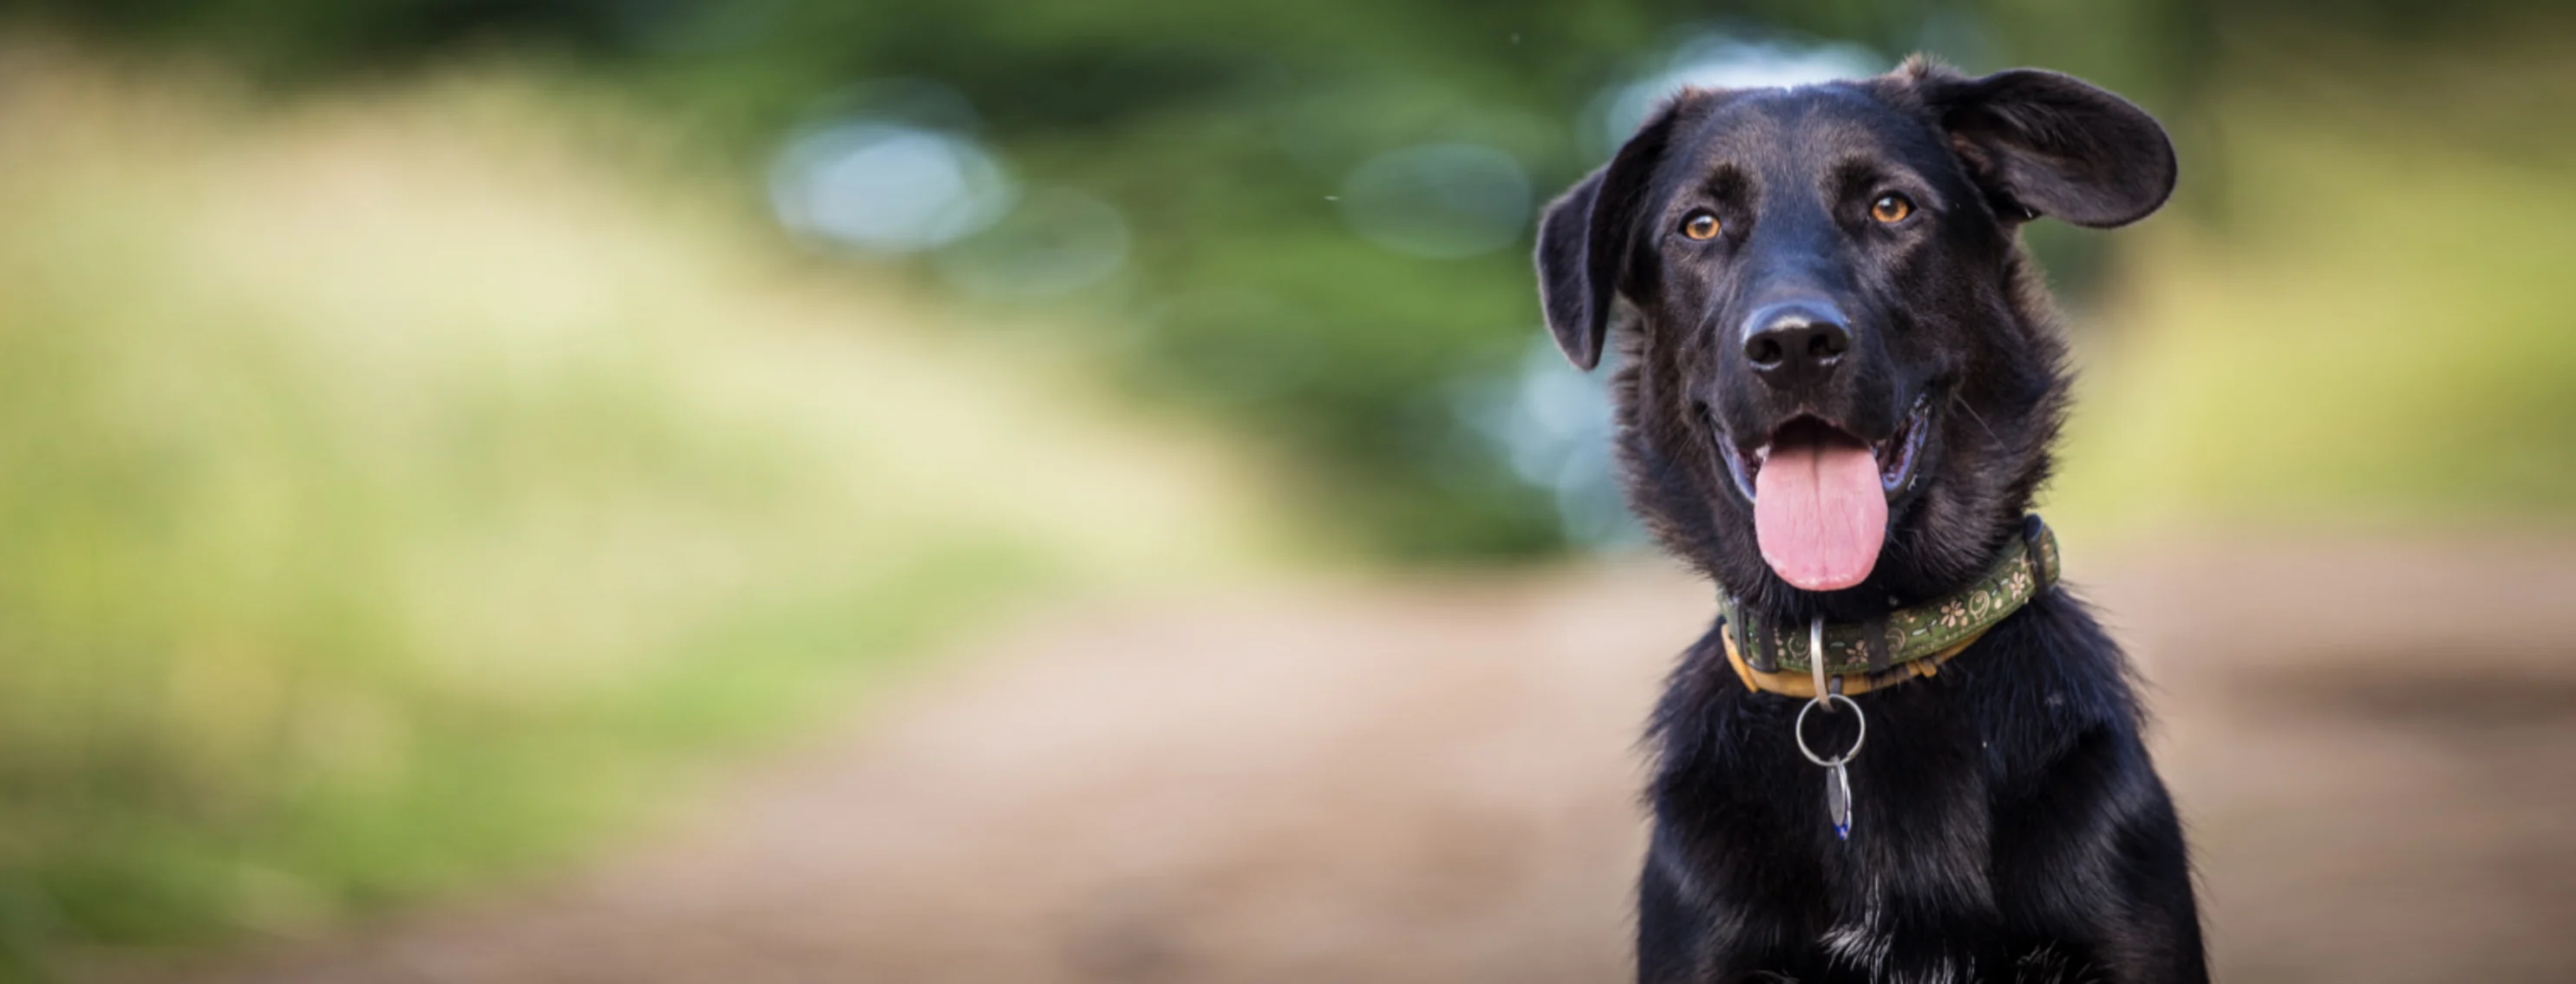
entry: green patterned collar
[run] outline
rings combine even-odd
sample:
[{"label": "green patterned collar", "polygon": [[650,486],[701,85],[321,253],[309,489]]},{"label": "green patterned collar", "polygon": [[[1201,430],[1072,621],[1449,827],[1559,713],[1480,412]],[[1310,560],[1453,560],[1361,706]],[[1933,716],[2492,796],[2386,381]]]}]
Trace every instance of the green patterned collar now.
[{"label": "green patterned collar", "polygon": [[[1930,603],[1897,609],[1878,619],[1857,623],[1826,623],[1824,631],[1825,674],[1883,674],[1894,667],[1941,653],[1972,639],[2053,586],[2059,574],[2059,551],[2053,534],[2035,514],[2025,518],[2023,535],[2009,542],[1984,576],[1961,591]],[[1720,600],[1728,640],[1746,665],[1760,673],[1810,674],[1808,625],[1776,625],[1744,611],[1733,599],[1721,593]]]}]

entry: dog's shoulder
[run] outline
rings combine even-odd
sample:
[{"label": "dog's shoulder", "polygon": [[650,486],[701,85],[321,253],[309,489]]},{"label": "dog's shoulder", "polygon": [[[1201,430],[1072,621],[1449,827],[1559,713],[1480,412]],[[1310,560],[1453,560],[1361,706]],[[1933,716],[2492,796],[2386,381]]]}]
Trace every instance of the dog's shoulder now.
[{"label": "dog's shoulder", "polygon": [[1992,790],[2004,797],[2032,790],[2076,758],[2127,773],[2145,764],[2144,736],[2148,718],[2139,698],[2134,666],[2083,599],[2062,587],[2037,599],[1998,627],[1976,651],[1942,668],[1964,713],[1980,731]]}]

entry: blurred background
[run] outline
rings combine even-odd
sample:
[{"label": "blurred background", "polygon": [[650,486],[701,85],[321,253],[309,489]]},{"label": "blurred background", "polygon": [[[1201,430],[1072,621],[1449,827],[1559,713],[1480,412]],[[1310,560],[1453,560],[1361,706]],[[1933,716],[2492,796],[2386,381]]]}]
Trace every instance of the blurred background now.
[{"label": "blurred background", "polygon": [[1567,368],[1540,326],[1528,258],[1536,209],[1610,154],[1657,97],[1679,85],[1775,85],[1878,72],[1919,50],[1977,72],[2031,63],[2088,76],[2156,112],[2182,151],[2182,192],[2157,218],[2111,234],[2038,223],[2027,234],[2068,310],[2086,381],[2046,513],[2153,684],[2163,762],[2195,831],[2220,971],[2234,980],[2576,980],[2576,667],[2576,321],[2563,305],[2576,259],[2576,16],[2502,0],[2121,0],[1028,2],[972,0],[14,0],[0,4],[0,980],[1551,980],[1620,977],[1638,835],[1636,735],[1664,665],[1711,617],[1707,590],[1646,550],[1610,475],[1601,378]]}]

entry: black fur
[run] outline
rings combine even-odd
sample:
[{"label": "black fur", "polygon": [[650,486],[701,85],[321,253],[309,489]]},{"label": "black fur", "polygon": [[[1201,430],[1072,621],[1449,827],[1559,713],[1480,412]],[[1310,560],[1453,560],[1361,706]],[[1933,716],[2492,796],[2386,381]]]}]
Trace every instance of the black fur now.
[{"label": "black fur", "polygon": [[[1614,319],[1625,360],[1616,382],[1621,457],[1634,504],[1661,541],[1745,604],[1783,621],[1859,621],[1964,587],[2013,535],[2047,472],[2069,385],[2060,332],[2018,242],[2018,225],[2041,214],[2102,227],[2147,216],[2171,191],[2176,162],[2161,127],[2130,103],[2063,74],[2016,70],[1974,80],[1916,59],[1886,77],[1785,90],[1687,91],[1666,104],[1610,163],[1549,207],[1537,247],[1543,303],[1552,332],[1577,366],[1595,365]],[[2205,981],[2206,973],[2183,835],[2147,753],[2125,659],[2081,603],[2060,587],[2011,616],[1935,676],[1862,696],[1872,737],[1851,768],[1856,816],[1849,841],[1839,841],[1822,814],[1826,773],[1800,757],[1789,730],[1801,700],[1748,692],[1727,665],[1714,632],[1686,653],[1655,716],[1654,834],[1640,886],[1638,970],[1640,981]],[[1891,493],[1888,535],[1869,578],[1843,591],[1807,592],[1780,579],[1761,558],[1746,490],[1729,469],[1727,448],[1751,449],[1792,418],[1814,417],[1871,442],[1894,436],[1917,406],[1926,434],[1911,483]],[[1826,384],[1794,391],[1754,376],[1743,344],[1750,311],[1785,296],[1820,299],[1848,316],[1851,347]],[[1892,191],[1915,203],[1909,219],[1873,220],[1868,203]],[[1723,231],[1704,242],[1678,234],[1695,209],[1715,213]]]}]

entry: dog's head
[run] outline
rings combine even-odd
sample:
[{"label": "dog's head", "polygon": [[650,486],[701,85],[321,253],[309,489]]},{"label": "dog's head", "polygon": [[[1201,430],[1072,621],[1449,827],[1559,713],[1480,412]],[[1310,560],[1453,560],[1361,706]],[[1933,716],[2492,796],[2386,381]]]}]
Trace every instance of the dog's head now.
[{"label": "dog's head", "polygon": [[2061,339],[2018,245],[2019,224],[2042,215],[2097,228],[2134,222],[2161,206],[2174,184],[2176,161],[2163,129],[2142,110],[2105,91],[2061,74],[2020,69],[1972,79],[1916,59],[1886,77],[1789,89],[1686,91],[1666,103],[1611,160],[1548,208],[1536,256],[1547,322],[1567,356],[1587,370],[1599,361],[1614,311],[1624,308],[1619,404],[1622,454],[1634,500],[1660,538],[1739,597],[1771,609],[1841,616],[1949,591],[1975,575],[2014,531],[2048,465],[2066,388]]}]

